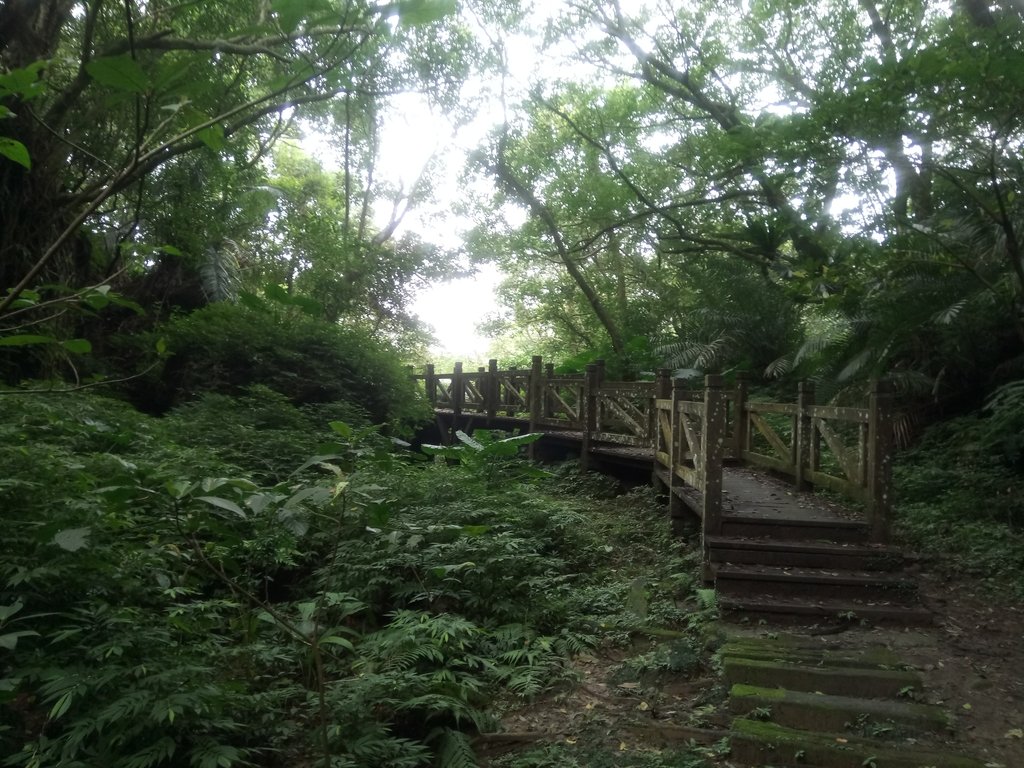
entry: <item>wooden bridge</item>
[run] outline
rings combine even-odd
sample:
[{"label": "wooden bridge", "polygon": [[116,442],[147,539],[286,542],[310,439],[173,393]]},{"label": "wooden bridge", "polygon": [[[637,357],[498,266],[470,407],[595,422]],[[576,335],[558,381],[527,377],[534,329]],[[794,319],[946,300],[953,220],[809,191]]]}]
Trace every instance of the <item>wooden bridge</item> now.
[{"label": "wooden bridge", "polygon": [[[897,573],[904,557],[889,544],[892,442],[892,390],[887,381],[874,381],[864,407],[817,405],[813,384],[802,382],[793,403],[751,400],[746,379],[739,375],[729,387],[720,375],[705,376],[703,389],[692,389],[662,369],[653,381],[607,381],[603,361],[588,366],[584,375],[555,375],[554,366],[535,356],[529,369],[499,369],[496,359],[471,372],[457,362],[450,373],[438,373],[431,364],[419,376],[443,434],[487,428],[546,433],[544,439],[573,447],[584,469],[605,462],[645,467],[657,488],[666,494],[673,519],[699,527],[708,577],[714,579],[723,607],[749,613],[925,622],[929,615],[915,603],[915,586]],[[862,511],[856,512],[806,492],[825,489],[850,500]]]}]

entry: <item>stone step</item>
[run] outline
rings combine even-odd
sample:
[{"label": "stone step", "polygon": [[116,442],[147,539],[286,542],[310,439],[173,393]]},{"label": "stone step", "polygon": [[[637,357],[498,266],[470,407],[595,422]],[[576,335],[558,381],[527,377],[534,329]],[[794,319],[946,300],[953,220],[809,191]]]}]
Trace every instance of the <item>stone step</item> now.
[{"label": "stone step", "polygon": [[872,600],[837,598],[821,598],[803,599],[764,594],[749,594],[741,596],[720,595],[719,606],[724,616],[730,620],[743,619],[763,619],[771,621],[819,620],[833,622],[839,621],[881,623],[905,626],[927,626],[933,624],[933,617],[930,611],[917,604],[896,600]]},{"label": "stone step", "polygon": [[759,637],[746,637],[729,640],[718,649],[718,655],[768,661],[786,662],[816,666],[861,668],[870,669],[913,669],[903,663],[898,655],[881,644],[855,648],[835,647],[822,648],[820,639],[815,638],[809,639],[787,635],[774,639]]},{"label": "stone step", "polygon": [[927,731],[942,733],[950,732],[954,726],[951,715],[940,707],[903,700],[870,699],[734,684],[730,692],[730,710],[734,715],[749,716],[755,712],[760,718],[785,727],[817,731],[842,733],[851,731],[871,736],[879,736],[885,733],[899,733]]},{"label": "stone step", "polygon": [[878,572],[809,568],[790,568],[764,565],[720,563],[713,567],[716,587],[720,594],[741,597],[754,593],[777,596],[866,598],[900,598],[904,601],[910,596],[916,594],[916,586],[913,581],[891,574]]},{"label": "stone step", "polygon": [[887,571],[898,569],[905,560],[898,548],[885,545],[841,543],[719,536],[705,536],[705,544],[709,547],[710,560],[714,563],[721,562],[783,566],[856,570]]},{"label": "stone step", "polygon": [[763,688],[784,688],[788,690],[852,697],[896,699],[907,696],[921,689],[922,677],[917,671],[892,669],[827,666],[821,663],[803,663],[799,660],[773,661],[722,655],[721,660],[725,681],[729,686],[741,684]]},{"label": "stone step", "polygon": [[751,766],[797,766],[804,765],[822,768],[863,768],[870,765],[879,768],[985,768],[983,761],[954,753],[923,748],[917,745],[903,748],[878,741],[825,733],[816,733],[786,728],[774,723],[738,718],[732,722],[730,761]]},{"label": "stone step", "polygon": [[831,519],[827,520],[805,519],[784,519],[750,515],[734,514],[727,514],[722,517],[721,535],[728,537],[763,538],[782,540],[817,541],[848,543],[867,543],[869,538],[869,529],[866,523],[858,521]]}]

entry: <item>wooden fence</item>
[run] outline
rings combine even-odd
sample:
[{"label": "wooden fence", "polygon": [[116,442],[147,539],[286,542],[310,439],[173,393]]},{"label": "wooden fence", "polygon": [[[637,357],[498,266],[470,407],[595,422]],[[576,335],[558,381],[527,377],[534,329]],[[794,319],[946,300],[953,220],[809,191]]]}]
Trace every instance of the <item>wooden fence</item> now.
[{"label": "wooden fence", "polygon": [[813,383],[801,383],[795,403],[760,402],[749,399],[747,379],[739,375],[733,388],[726,389],[722,376],[706,376],[703,389],[690,390],[682,379],[670,379],[668,370],[661,370],[654,381],[606,382],[603,361],[588,365],[584,375],[555,376],[553,364],[545,365],[538,355],[528,369],[499,369],[496,359],[470,373],[458,362],[451,373],[437,373],[432,364],[413,379],[422,380],[426,397],[437,411],[452,413],[454,425],[465,415],[491,420],[500,417],[517,419],[529,431],[547,430],[578,437],[585,467],[596,444],[652,451],[654,477],[701,518],[705,535],[716,535],[721,528],[723,463],[729,462],[759,467],[791,479],[798,490],[827,489],[865,504],[874,542],[888,540],[892,438],[892,391],[888,381],[873,382],[866,408],[816,405]]}]

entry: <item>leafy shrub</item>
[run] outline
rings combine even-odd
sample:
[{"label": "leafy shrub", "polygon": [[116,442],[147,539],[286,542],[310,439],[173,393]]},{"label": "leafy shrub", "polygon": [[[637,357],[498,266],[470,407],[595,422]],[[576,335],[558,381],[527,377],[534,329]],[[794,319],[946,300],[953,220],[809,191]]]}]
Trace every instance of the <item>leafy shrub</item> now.
[{"label": "leafy shrub", "polygon": [[[464,732],[491,727],[490,705],[496,696],[534,697],[570,679],[569,656],[647,625],[686,620],[678,593],[694,582],[660,514],[641,493],[629,498],[630,520],[621,515],[621,500],[565,497],[552,479],[517,456],[523,438],[464,439],[462,451],[441,448],[433,461],[398,452],[371,427],[355,428],[339,421],[318,428],[321,406],[296,406],[271,389],[252,387],[239,399],[212,392],[160,419],[141,415],[124,403],[95,396],[1,396],[0,459],[9,473],[0,482],[0,506],[9,511],[0,551],[0,681],[0,764],[14,766],[112,766],[116,768],[277,766],[323,762],[356,768],[468,764],[472,752]],[[292,457],[312,447],[316,455],[296,468]]]},{"label": "leafy shrub", "polygon": [[364,412],[372,423],[415,422],[429,415],[395,353],[381,339],[369,337],[364,331],[349,329],[302,314],[282,314],[221,302],[173,319],[152,335],[164,339],[171,357],[133,392],[133,398],[148,410],[160,412],[209,392],[236,396],[257,383],[287,397],[295,405],[343,402]]},{"label": "leafy shrub", "polygon": [[901,535],[920,550],[940,557],[949,567],[989,579],[1024,593],[1024,479],[1014,465],[1019,460],[1014,425],[1020,417],[1016,409],[1008,408],[999,400],[995,400],[991,415],[973,414],[935,425],[926,432],[918,446],[900,456],[894,466],[894,485],[897,492],[895,519]]}]

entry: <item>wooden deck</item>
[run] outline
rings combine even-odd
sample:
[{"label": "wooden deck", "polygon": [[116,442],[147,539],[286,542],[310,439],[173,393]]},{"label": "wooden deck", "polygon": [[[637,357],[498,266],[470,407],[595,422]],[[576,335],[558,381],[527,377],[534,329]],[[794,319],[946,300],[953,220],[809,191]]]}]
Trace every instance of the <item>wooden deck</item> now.
[{"label": "wooden deck", "polygon": [[[588,365],[586,377],[558,377],[536,357],[530,370],[498,371],[496,361],[474,373],[463,373],[459,363],[452,374],[436,374],[430,366],[420,379],[435,410],[439,434],[450,441],[457,430],[491,429],[544,433],[543,439],[531,445],[532,455],[578,456],[582,469],[627,471],[664,492],[676,530],[698,533],[708,580],[714,582],[725,615],[808,621],[847,621],[928,622],[931,616],[917,602],[915,584],[900,574],[904,556],[888,542],[889,482],[892,453],[891,390],[882,381],[873,385],[866,408],[815,405],[813,386],[802,383],[795,403],[750,402],[742,377],[728,390],[720,376],[706,376],[704,390],[689,390],[681,380],[670,380],[664,370],[655,382],[605,382],[601,366]],[[852,505],[834,500],[845,496]],[[830,491],[829,498],[813,491]]]}]

